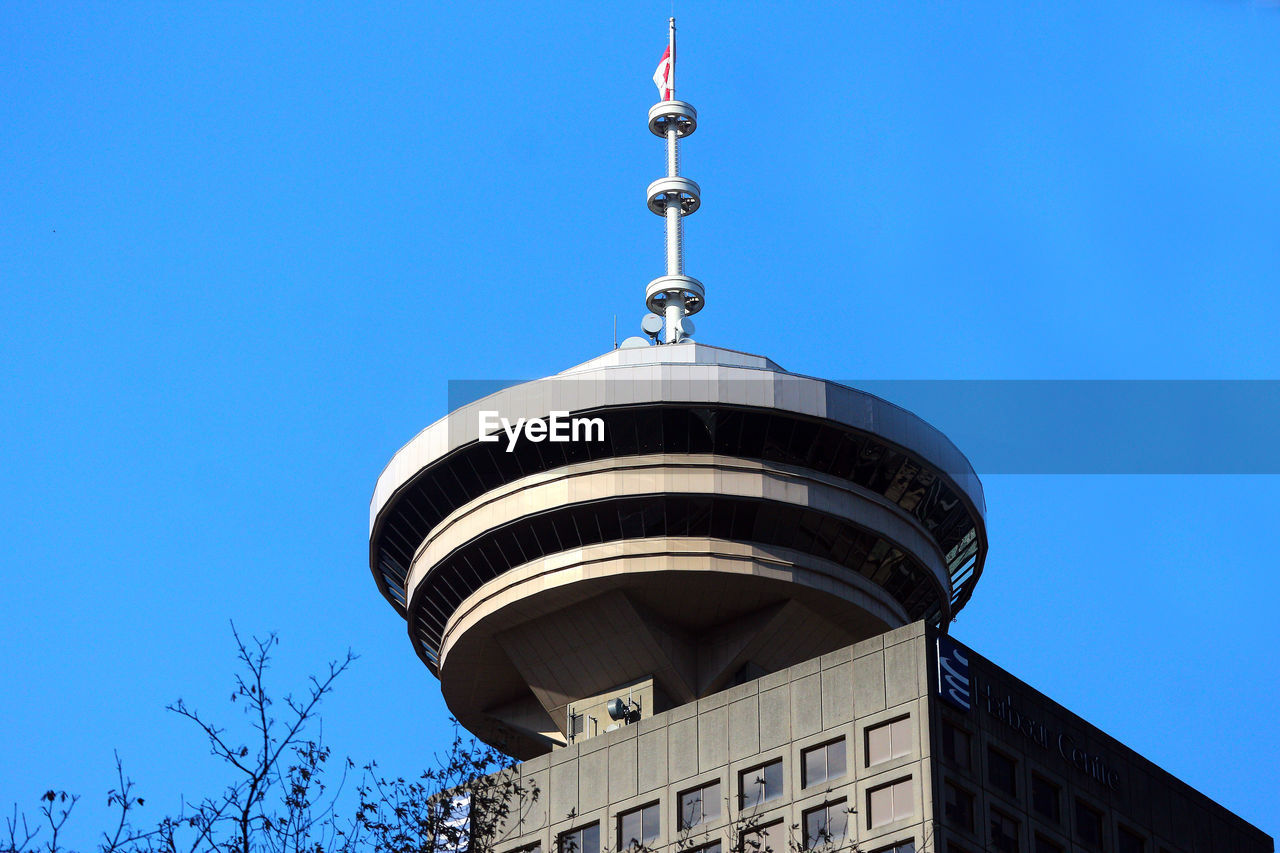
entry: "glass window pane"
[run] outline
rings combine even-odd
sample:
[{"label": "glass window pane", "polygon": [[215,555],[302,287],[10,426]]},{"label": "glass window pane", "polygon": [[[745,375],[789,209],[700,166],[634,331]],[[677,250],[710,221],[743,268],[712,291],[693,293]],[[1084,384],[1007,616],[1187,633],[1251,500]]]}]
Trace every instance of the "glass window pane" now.
[{"label": "glass window pane", "polygon": [[1019,831],[1019,826],[1017,822],[1005,815],[993,811],[991,817],[991,834],[993,845],[999,853],[1018,853],[1019,847],[1018,841]]},{"label": "glass window pane", "polygon": [[1059,792],[1057,786],[1037,774],[1032,774],[1032,804],[1035,811],[1055,822],[1060,820]]},{"label": "glass window pane", "polygon": [[636,812],[630,812],[620,816],[619,847],[624,848],[630,847],[639,843],[641,839],[640,814]]},{"label": "glass window pane", "polygon": [[805,832],[806,846],[811,848],[821,843],[825,827],[826,817],[823,809],[815,809],[805,813]]},{"label": "glass window pane", "polygon": [[809,786],[821,783],[827,779],[825,751],[819,747],[805,751],[803,771],[805,785]]},{"label": "glass window pane", "polygon": [[898,783],[893,786],[893,815],[895,820],[911,816],[914,812],[913,781],[909,779]]},{"label": "glass window pane", "polygon": [[891,752],[893,758],[907,755],[912,751],[912,726],[910,718],[894,721],[890,726],[892,747]]},{"label": "glass window pane", "polygon": [[701,789],[701,803],[703,821],[717,820],[720,816],[722,799],[720,782],[717,781]]},{"label": "glass window pane", "polygon": [[647,807],[643,810],[642,843],[648,845],[655,841],[659,835],[659,806],[655,804]]},{"label": "glass window pane", "polygon": [[867,745],[868,765],[875,765],[888,760],[891,756],[891,745],[889,728],[883,725],[867,730]]},{"label": "glass window pane", "polygon": [[970,743],[968,733],[948,723],[944,723],[943,734],[943,748],[944,756],[963,769],[969,769],[971,764],[970,757]]},{"label": "glass window pane", "polygon": [[871,829],[893,822],[893,800],[891,786],[886,786],[869,792],[869,819]]},{"label": "glass window pane", "polygon": [[783,792],[782,761],[776,761],[764,767],[765,785],[764,799],[768,800],[781,796]]},{"label": "glass window pane", "polygon": [[697,825],[702,822],[703,814],[701,802],[702,789],[684,793],[681,797],[680,829],[689,828]]},{"label": "glass window pane", "polygon": [[845,838],[847,834],[847,821],[848,815],[844,801],[827,806],[828,819],[828,832],[832,840],[839,840]]},{"label": "glass window pane", "polygon": [[748,808],[759,804],[762,798],[763,784],[763,771],[761,767],[753,770],[742,771],[739,778],[740,798],[743,808]]},{"label": "glass window pane", "polygon": [[582,841],[580,849],[580,853],[599,853],[600,844],[599,831],[599,823],[594,823],[589,826],[584,828],[582,832]]},{"label": "glass window pane", "polygon": [[826,749],[826,771],[827,779],[836,779],[842,777],[846,774],[845,741],[841,739],[828,745]]},{"label": "glass window pane", "polygon": [[949,781],[944,784],[944,813],[948,821],[963,829],[970,830],[974,829],[973,812],[973,797],[967,792],[958,788]]},{"label": "glass window pane", "polygon": [[993,786],[1006,793],[1016,796],[1016,766],[1014,761],[996,750],[988,748],[988,773],[989,779]]},{"label": "glass window pane", "polygon": [[743,833],[741,837],[742,841],[741,846],[742,853],[764,853],[771,845],[773,832],[779,825],[775,823],[769,826],[754,831]]},{"label": "glass window pane", "polygon": [[1100,844],[1102,835],[1101,826],[1101,814],[1081,801],[1076,800],[1077,831],[1082,841],[1096,846]]}]

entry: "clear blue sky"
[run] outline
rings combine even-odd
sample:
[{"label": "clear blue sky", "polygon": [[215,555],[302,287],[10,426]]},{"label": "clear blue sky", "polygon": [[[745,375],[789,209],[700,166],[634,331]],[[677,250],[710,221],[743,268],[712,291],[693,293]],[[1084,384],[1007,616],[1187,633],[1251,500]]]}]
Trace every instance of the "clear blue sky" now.
[{"label": "clear blue sky", "polygon": [[[8,3],[1,12],[0,185],[0,547],[5,594],[0,597],[0,805],[61,786],[86,794],[77,844],[97,828],[117,748],[156,814],[210,788],[211,766],[194,731],[162,707],[175,698],[224,714],[232,665],[229,619],[246,632],[278,631],[281,690],[351,647],[364,656],[323,714],[334,751],[410,773],[447,737],[437,685],[414,656],[402,622],[377,594],[367,566],[367,505],[376,476],[397,447],[444,412],[447,379],[544,376],[607,350],[616,313],[622,335],[636,332],[645,282],[662,272],[661,222],[644,208],[644,187],[664,169],[661,144],[644,129],[670,3],[215,4]],[[679,1],[681,94],[700,108],[701,126],[682,152],[685,171],[703,186],[703,208],[687,227],[688,269],[708,286],[699,339],[768,355],[790,370],[844,379],[1280,379],[1280,85],[1280,8],[1246,0],[763,3]],[[1280,477],[985,475],[991,544],[987,573],[954,631],[962,640],[1271,834],[1280,833],[1276,543]],[[945,430],[948,413],[921,411]]]}]

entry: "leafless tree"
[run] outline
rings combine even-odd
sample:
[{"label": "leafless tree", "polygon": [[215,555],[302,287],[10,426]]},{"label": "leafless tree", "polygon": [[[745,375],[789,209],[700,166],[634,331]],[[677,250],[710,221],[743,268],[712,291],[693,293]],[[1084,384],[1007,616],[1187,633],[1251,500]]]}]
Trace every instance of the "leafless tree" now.
[{"label": "leafless tree", "polygon": [[[323,741],[318,709],[340,676],[357,660],[353,652],[329,663],[323,675],[312,676],[299,698],[287,693],[278,703],[268,684],[271,654],[279,639],[274,635],[246,640],[232,627],[239,663],[229,701],[242,710],[240,726],[227,727],[179,699],[167,708],[199,729],[219,769],[230,777],[217,793],[183,802],[179,811],[147,826],[135,818],[145,803],[116,755],[117,785],[107,795],[115,817],[96,845],[97,853],[443,853],[469,847],[469,853],[485,853],[514,806],[536,800],[537,792],[526,790],[502,753],[456,735],[448,750],[437,758],[437,765],[414,780],[380,778],[375,763],[364,764],[361,780],[352,794],[342,797],[343,786],[356,763],[346,758],[335,776],[329,769],[331,750]],[[31,820],[16,807],[0,840],[0,853],[73,853],[61,839],[78,797],[51,789],[41,796],[38,819]]]}]

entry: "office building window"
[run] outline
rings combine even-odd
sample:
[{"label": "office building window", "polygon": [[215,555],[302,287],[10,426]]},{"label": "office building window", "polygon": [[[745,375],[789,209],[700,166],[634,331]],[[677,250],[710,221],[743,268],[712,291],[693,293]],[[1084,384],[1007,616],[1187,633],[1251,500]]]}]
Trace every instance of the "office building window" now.
[{"label": "office building window", "polygon": [[1103,840],[1102,823],[1102,816],[1100,812],[1077,798],[1075,804],[1075,814],[1076,834],[1079,841],[1094,849],[1101,849]]},{"label": "office building window", "polygon": [[865,732],[867,765],[871,766],[910,754],[913,748],[913,731],[910,717],[905,717],[869,728]]},{"label": "office building window", "polygon": [[1145,853],[1146,849],[1145,838],[1122,826],[1118,829],[1118,853]]},{"label": "office building window", "polygon": [[542,853],[543,850],[541,840],[515,849],[510,853]]},{"label": "office building window", "polygon": [[721,814],[722,795],[720,782],[717,780],[704,786],[680,793],[679,829],[684,830],[718,819]]},{"label": "office building window", "polygon": [[916,849],[914,840],[907,840],[882,848],[877,849],[872,853],[915,853]]},{"label": "office building window", "polygon": [[741,833],[739,840],[739,853],[784,853],[787,844],[786,833],[780,820],[769,825]]},{"label": "office building window", "polygon": [[1042,835],[1036,834],[1034,844],[1034,853],[1064,853],[1064,847],[1054,842]]},{"label": "office building window", "polygon": [[641,847],[649,847],[660,835],[660,819],[659,804],[653,803],[621,814],[618,818],[618,850]]},{"label": "office building window", "polygon": [[971,853],[968,849],[960,845],[950,841],[948,841],[946,845],[946,853]]},{"label": "office building window", "polygon": [[869,791],[867,795],[868,802],[867,811],[869,828],[875,828],[912,815],[914,811],[914,784],[910,777]]},{"label": "office building window", "polygon": [[943,721],[942,734],[942,749],[944,757],[958,768],[965,770],[971,769],[971,738],[968,732],[946,721]]},{"label": "office building window", "polygon": [[1033,773],[1031,782],[1032,788],[1032,807],[1036,813],[1056,823],[1060,823],[1060,790],[1058,786],[1038,774]]},{"label": "office building window", "polygon": [[988,778],[991,785],[996,789],[1015,797],[1017,793],[1016,776],[1016,762],[992,747],[988,747]]},{"label": "office building window", "polygon": [[560,853],[600,853],[600,829],[598,821],[590,824],[561,834],[556,841]]},{"label": "office building window", "polygon": [[709,844],[689,850],[688,853],[722,853],[722,845],[720,841],[716,841]]},{"label": "office building window", "polygon": [[848,807],[846,801],[842,799],[804,812],[803,836],[805,849],[812,849],[842,842],[847,836]]},{"label": "office building window", "polygon": [[743,808],[750,808],[782,796],[784,790],[783,775],[783,763],[782,759],[739,773],[741,803]]},{"label": "office building window", "polygon": [[974,820],[973,815],[974,795],[948,781],[944,785],[944,814],[949,826],[960,828],[970,831],[974,831]]},{"label": "office building window", "polygon": [[802,751],[802,786],[807,787],[843,777],[846,773],[846,758],[845,739],[841,739]]},{"label": "office building window", "polygon": [[1019,825],[1017,821],[997,810],[992,809],[990,823],[992,849],[1001,853],[1019,853]]}]

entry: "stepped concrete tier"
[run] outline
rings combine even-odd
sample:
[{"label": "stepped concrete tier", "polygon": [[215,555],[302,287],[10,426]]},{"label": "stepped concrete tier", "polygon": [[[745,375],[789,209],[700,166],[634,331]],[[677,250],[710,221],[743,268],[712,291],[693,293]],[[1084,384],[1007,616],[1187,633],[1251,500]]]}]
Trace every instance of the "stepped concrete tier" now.
[{"label": "stepped concrete tier", "polygon": [[768,359],[692,342],[616,350],[555,376],[509,387],[461,407],[422,432],[395,454],[378,481],[371,504],[370,561],[380,591],[406,619],[415,651],[440,681],[447,704],[465,728],[516,757],[529,757],[606,729],[605,701],[621,697],[643,717],[918,620],[945,628],[968,599],[981,573],[987,547],[982,487],[967,460],[941,433],[914,415],[881,399],[833,382],[788,373]]}]

